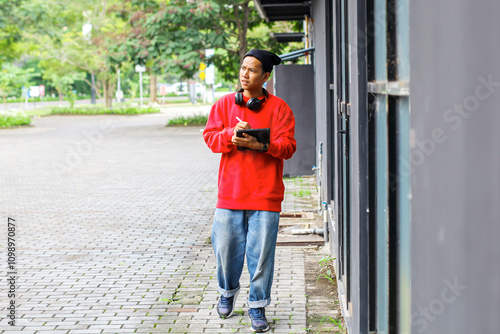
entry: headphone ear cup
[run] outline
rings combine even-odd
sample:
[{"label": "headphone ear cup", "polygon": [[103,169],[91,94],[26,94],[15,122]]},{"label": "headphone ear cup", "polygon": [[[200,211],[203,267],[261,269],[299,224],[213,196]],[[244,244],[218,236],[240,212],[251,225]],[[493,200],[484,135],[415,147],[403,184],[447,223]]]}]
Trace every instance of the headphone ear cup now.
[{"label": "headphone ear cup", "polygon": [[[268,92],[263,88],[264,95],[265,95],[263,99],[255,98],[250,98],[245,106],[250,110],[258,112],[259,110],[268,97]],[[235,104],[240,106],[244,106],[245,105],[243,95],[243,88],[235,93]]]},{"label": "headphone ear cup", "polygon": [[262,101],[257,98],[250,98],[247,103],[247,108],[253,111],[257,111],[260,109]]},{"label": "headphone ear cup", "polygon": [[239,106],[243,105],[243,94],[240,92],[236,92],[235,95],[235,104],[237,105],[241,105]]},{"label": "headphone ear cup", "polygon": [[256,112],[259,111],[262,106],[269,96],[267,90],[266,91],[263,87],[262,89],[264,94],[264,96],[262,99],[256,98],[250,98],[247,103],[247,108],[251,110]]}]

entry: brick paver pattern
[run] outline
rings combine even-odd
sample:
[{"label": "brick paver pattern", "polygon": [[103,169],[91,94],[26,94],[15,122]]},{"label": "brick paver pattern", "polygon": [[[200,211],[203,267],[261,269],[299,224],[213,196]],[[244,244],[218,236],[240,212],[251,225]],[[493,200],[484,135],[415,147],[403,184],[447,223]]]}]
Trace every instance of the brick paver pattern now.
[{"label": "brick paver pattern", "polygon": [[[166,114],[131,116],[54,116],[35,119],[32,127],[0,130],[0,221],[1,272],[0,283],[0,332],[7,333],[244,333],[250,332],[246,304],[249,273],[245,270],[242,280],[242,291],[236,306],[237,314],[228,320],[218,319],[215,309],[218,297],[212,248],[208,243],[217,190],[218,155],[211,152],[202,140],[201,127],[165,127]],[[299,248],[278,247],[272,304],[266,309],[273,333],[306,333],[306,302],[304,282],[304,252]],[[7,221],[9,217],[16,219],[16,326],[8,326],[7,309],[9,299],[7,295]]]}]

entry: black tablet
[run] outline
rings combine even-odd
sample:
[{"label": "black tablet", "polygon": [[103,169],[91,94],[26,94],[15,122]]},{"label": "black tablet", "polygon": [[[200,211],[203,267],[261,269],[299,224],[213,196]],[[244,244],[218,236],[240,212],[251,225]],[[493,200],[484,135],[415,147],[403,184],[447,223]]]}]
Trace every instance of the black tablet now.
[{"label": "black tablet", "polygon": [[[243,133],[247,133],[249,135],[256,137],[258,141],[264,144],[269,144],[270,142],[270,128],[262,128],[260,129],[251,129],[237,130],[236,136],[239,137],[243,137]],[[249,150],[250,148],[245,147],[241,146],[238,146],[237,149],[241,151],[242,150]]]}]

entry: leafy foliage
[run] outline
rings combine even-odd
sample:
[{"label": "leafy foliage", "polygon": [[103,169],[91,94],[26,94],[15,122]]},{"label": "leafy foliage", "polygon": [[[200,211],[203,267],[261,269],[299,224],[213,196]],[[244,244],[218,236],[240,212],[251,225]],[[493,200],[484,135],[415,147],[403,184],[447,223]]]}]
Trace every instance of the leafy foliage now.
[{"label": "leafy foliage", "polygon": [[[0,64],[18,61],[23,54],[40,60],[45,80],[61,94],[69,92],[76,82],[83,82],[92,85],[90,72],[96,76],[95,86],[98,97],[104,96],[109,108],[114,93],[117,69],[129,73],[129,79],[138,80],[132,77],[134,64],[146,65],[151,85],[151,98],[156,93],[156,76],[163,75],[183,81],[196,78],[200,63],[214,64],[217,68],[218,77],[228,82],[235,82],[243,55],[251,48],[263,48],[280,53],[291,47],[277,44],[270,36],[270,27],[283,25],[283,23],[265,23],[258,15],[252,0],[96,0],[77,1],[15,0],[0,0]],[[207,60],[205,56],[205,49],[216,49],[215,55]],[[287,30],[296,29],[301,25],[288,25]],[[125,80],[127,90],[134,87]]]},{"label": "leafy foliage", "polygon": [[[30,86],[30,82],[33,77],[38,75],[38,73],[35,73],[33,68],[24,69],[11,65],[12,64],[6,65],[4,64],[2,69],[0,72],[0,93],[5,103],[8,96],[13,93],[13,91],[20,88],[23,86],[28,87]],[[7,110],[6,105],[4,110]]]},{"label": "leafy foliage", "polygon": [[28,125],[31,123],[31,119],[28,117],[24,115],[20,114],[0,114],[0,127],[3,128],[24,125]]},{"label": "leafy foliage", "polygon": [[192,115],[194,116],[189,116],[185,117],[183,116],[179,117],[169,120],[167,126],[189,126],[206,125],[208,119],[208,115]]},{"label": "leafy foliage", "polygon": [[[135,10],[129,17],[129,23],[132,28],[130,38],[122,45],[121,50],[128,54],[134,63],[148,65],[155,73],[176,72],[183,79],[192,79],[198,71],[201,62],[212,63],[218,68],[220,74],[224,80],[232,81],[236,78],[244,54],[251,48],[265,48],[278,53],[284,50],[270,36],[269,24],[265,24],[260,18],[251,0],[244,0],[222,1],[218,0],[202,1],[171,0],[164,3],[159,3],[152,1],[129,0]],[[217,49],[216,54],[210,59],[205,59],[205,49]]]},{"label": "leafy foliage", "polygon": [[110,114],[129,115],[146,114],[151,113],[155,113],[159,112],[159,109],[150,107],[143,108],[139,107],[120,107],[111,109],[102,107],[93,107],[75,108],[60,107],[52,109],[51,114],[62,114],[85,115]]},{"label": "leafy foliage", "polygon": [[[328,255],[328,256],[323,257],[319,262],[319,266],[318,266],[320,274],[318,275],[317,280],[321,278],[322,277],[327,279],[335,285],[335,281],[333,271],[332,272],[333,266],[333,262],[336,258],[333,258]],[[326,271],[326,274],[322,273],[322,272]]]},{"label": "leafy foliage", "polygon": [[0,0],[0,68],[3,63],[17,59],[21,53],[20,43],[22,39],[20,26],[16,24],[17,20],[17,16],[15,14],[15,8],[20,5],[21,1],[19,0]]},{"label": "leafy foliage", "polygon": [[206,30],[200,30],[201,27],[206,25],[207,19],[203,11],[197,12],[202,8],[195,3],[175,0],[159,4],[154,1],[145,1],[131,0],[130,2],[136,10],[130,14],[129,21],[131,28],[129,39],[119,48],[130,57],[134,63],[147,65],[156,74],[173,71],[178,73],[182,79],[190,79],[194,76],[203,57],[206,41],[211,33]]},{"label": "leafy foliage", "polygon": [[40,66],[45,69],[43,76],[44,79],[52,83],[52,84],[56,89],[59,93],[60,101],[62,101],[63,94],[72,95],[72,84],[77,80],[83,80],[86,76],[85,72],[80,71],[76,68],[68,64],[62,64],[58,61],[54,59],[48,59],[41,62]]}]

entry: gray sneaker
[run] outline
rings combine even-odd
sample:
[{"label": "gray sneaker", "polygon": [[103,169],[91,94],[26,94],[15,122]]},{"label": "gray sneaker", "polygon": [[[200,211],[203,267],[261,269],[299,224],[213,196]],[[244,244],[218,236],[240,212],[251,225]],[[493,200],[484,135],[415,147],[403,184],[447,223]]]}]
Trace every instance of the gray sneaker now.
[{"label": "gray sneaker", "polygon": [[270,329],[269,324],[265,316],[265,308],[263,307],[261,308],[250,308],[248,312],[249,315],[251,320],[251,330],[257,333],[260,333],[268,331]]},{"label": "gray sneaker", "polygon": [[221,295],[218,304],[217,308],[217,312],[220,318],[225,319],[231,317],[234,311],[234,307],[238,293],[239,291],[236,294],[230,297],[225,297]]}]

